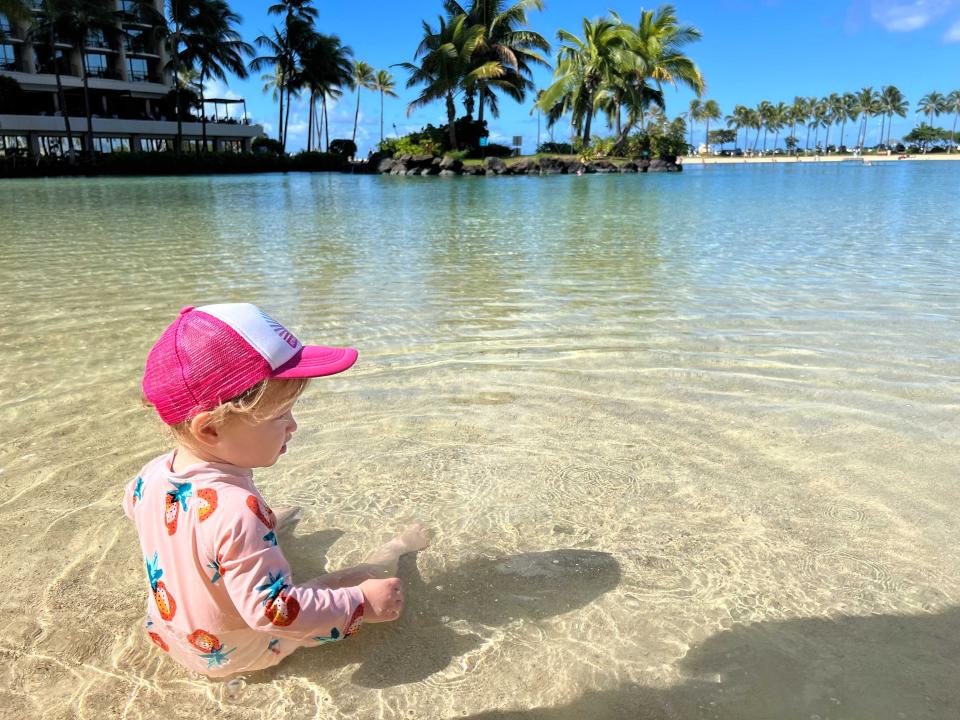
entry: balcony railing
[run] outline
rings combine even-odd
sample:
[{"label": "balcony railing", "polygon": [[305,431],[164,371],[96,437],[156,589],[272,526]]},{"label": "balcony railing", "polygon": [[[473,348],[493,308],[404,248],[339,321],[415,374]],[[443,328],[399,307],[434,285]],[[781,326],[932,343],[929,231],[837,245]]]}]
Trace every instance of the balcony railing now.
[{"label": "balcony railing", "polygon": [[5,71],[14,72],[18,70],[17,62],[7,62],[3,61],[5,62],[0,62],[0,71]]},{"label": "balcony railing", "polygon": [[87,72],[88,77],[94,78],[113,79],[119,80],[121,77],[119,73],[114,70],[107,68],[94,68]]}]

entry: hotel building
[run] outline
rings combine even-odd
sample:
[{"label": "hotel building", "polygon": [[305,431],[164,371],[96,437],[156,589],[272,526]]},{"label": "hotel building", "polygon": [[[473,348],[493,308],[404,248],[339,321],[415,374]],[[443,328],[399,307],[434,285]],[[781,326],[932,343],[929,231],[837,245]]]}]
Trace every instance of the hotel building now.
[{"label": "hotel building", "polygon": [[[169,56],[157,27],[141,9],[144,4],[153,5],[157,13],[162,15],[164,0],[115,0],[119,16],[114,27],[92,31],[80,45],[56,41],[53,54],[47,41],[29,34],[29,23],[13,22],[0,14],[0,155],[15,153],[37,156],[65,154],[67,146],[64,112],[68,114],[76,151],[86,142],[87,121],[83,93],[82,68],[87,71],[95,152],[172,150],[177,131],[172,75],[165,69]],[[218,120],[207,120],[206,132],[210,149],[224,151],[249,151],[252,139],[263,134],[261,126],[248,124],[248,118],[234,119],[220,115],[221,105],[240,101],[207,100],[206,110],[213,108]],[[182,123],[184,149],[195,147],[203,137],[197,109],[182,103],[185,116]],[[54,64],[59,66],[66,108],[59,105]],[[22,92],[18,92],[4,77],[16,80]],[[39,0],[27,0],[39,8]]]}]

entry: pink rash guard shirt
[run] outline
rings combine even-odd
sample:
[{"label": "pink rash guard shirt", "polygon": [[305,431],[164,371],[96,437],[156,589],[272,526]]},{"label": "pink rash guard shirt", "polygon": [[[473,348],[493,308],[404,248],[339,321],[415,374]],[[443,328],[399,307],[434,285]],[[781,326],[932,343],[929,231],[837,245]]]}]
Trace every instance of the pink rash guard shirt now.
[{"label": "pink rash guard shirt", "polygon": [[197,463],[178,473],[172,471],[174,451],[150,461],[126,488],[122,508],[136,525],[147,570],[148,590],[146,630],[152,641],[185,667],[214,678],[271,667],[301,646],[316,646],[355,634],[362,621],[365,597],[357,587],[330,589],[317,583],[294,585],[289,564],[277,544],[274,515],[252,482],[252,471],[225,464]]}]

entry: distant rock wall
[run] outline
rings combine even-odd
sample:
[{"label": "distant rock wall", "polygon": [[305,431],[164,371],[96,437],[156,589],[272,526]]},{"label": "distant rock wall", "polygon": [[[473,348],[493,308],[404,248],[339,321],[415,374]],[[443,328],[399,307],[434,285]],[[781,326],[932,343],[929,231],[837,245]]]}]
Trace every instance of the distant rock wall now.
[{"label": "distant rock wall", "polygon": [[670,172],[682,172],[682,165],[676,162],[676,158],[643,159],[618,164],[604,159],[584,163],[578,160],[567,160],[557,157],[527,158],[511,163],[492,157],[485,158],[482,164],[465,165],[462,161],[448,157],[441,158],[428,155],[415,155],[406,154],[395,157],[385,158],[370,163],[370,171],[393,175],[438,175],[443,176],[466,175],[541,175]]}]

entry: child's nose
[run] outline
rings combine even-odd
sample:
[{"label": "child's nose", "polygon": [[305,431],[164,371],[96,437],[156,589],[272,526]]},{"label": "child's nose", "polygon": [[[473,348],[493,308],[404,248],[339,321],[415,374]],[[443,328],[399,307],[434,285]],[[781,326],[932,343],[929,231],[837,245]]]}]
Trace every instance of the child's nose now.
[{"label": "child's nose", "polygon": [[287,429],[288,427],[288,432],[292,433],[296,431],[298,427],[298,425],[294,417],[291,414]]}]

